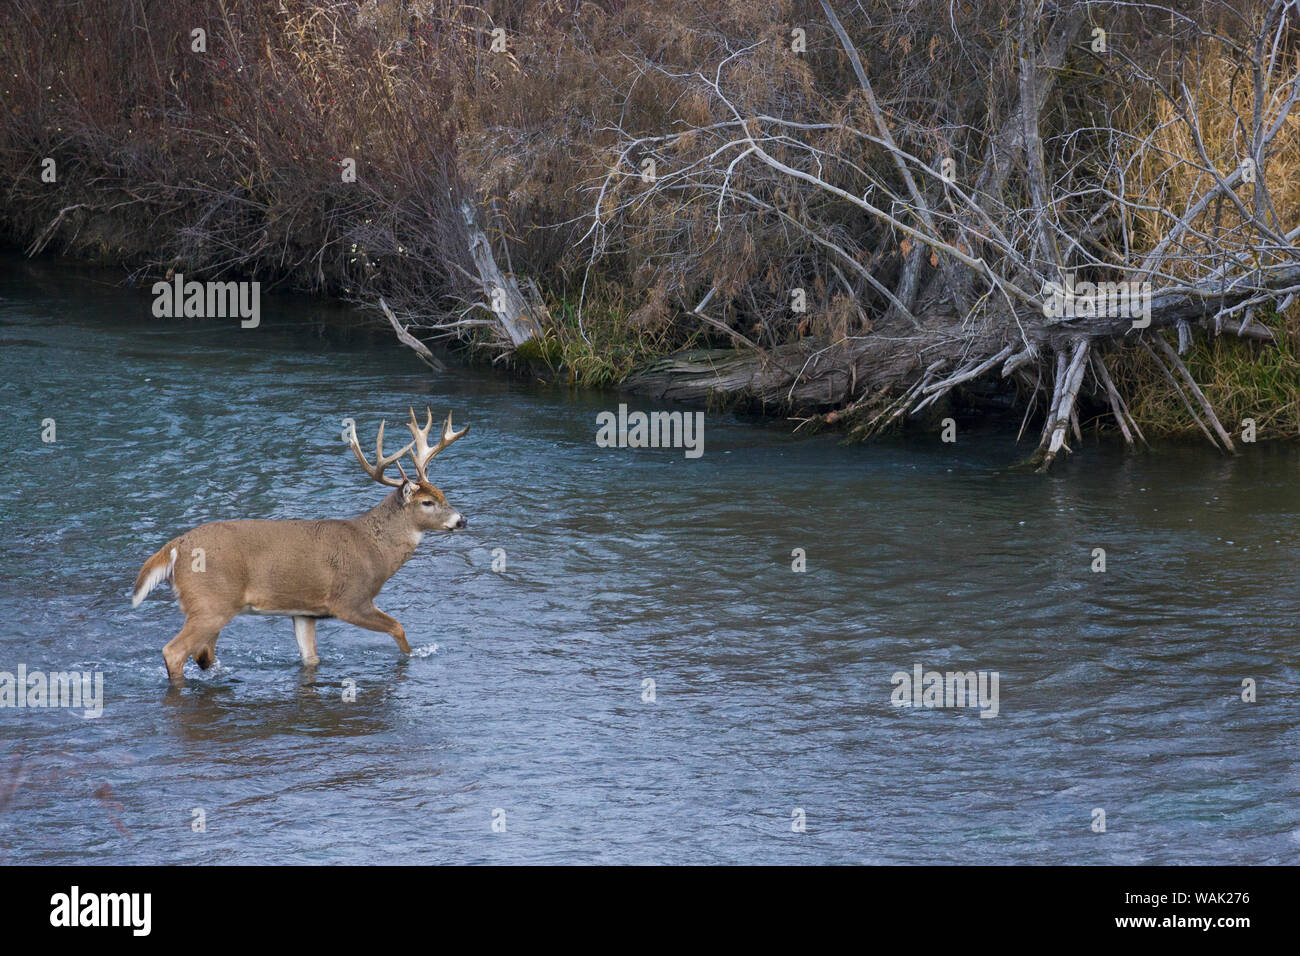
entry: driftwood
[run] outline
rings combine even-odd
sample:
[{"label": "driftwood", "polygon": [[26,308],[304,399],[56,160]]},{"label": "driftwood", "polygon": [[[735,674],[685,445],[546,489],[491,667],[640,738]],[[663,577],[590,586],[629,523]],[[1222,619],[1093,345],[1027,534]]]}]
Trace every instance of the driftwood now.
[{"label": "driftwood", "polygon": [[416,352],[420,359],[436,371],[445,371],[445,366],[426,345],[413,335],[402,325],[389,307],[382,295],[378,301],[378,306],[392,326],[399,341]]}]

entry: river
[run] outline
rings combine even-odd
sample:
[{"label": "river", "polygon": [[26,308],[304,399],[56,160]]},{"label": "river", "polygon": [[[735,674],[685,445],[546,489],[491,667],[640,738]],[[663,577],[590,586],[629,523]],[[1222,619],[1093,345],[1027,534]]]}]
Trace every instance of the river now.
[{"label": "river", "polygon": [[[789,424],[708,412],[700,458],[676,449],[599,448],[595,440],[599,412],[656,407],[633,398],[528,383],[476,368],[431,373],[385,331],[348,330],[341,306],[263,294],[261,324],[153,318],[148,291],[117,287],[115,275],[0,258],[0,579],[0,671],[102,673],[103,711],[0,706],[0,863],[1293,863],[1300,860],[1300,698],[1296,657],[1300,583],[1300,453],[1295,446],[1247,445],[1236,459],[1188,442],[1137,455],[1094,440],[1046,476],[1011,467],[1029,451],[1004,424],[961,427],[953,445],[922,435],[855,446],[791,434]],[[183,620],[165,587],[133,611],[127,594],[143,561],[170,538],[201,522],[242,517],[345,517],[370,508],[385,492],[363,475],[341,439],[342,419],[353,417],[367,449],[382,417],[395,437],[408,405],[453,411],[472,431],[433,464],[433,478],[470,523],[458,534],[430,535],[375,602],[404,624],[414,653],[403,659],[389,637],[328,620],[319,625],[320,667],[302,668],[288,619],[240,616],[221,634],[217,666],[169,689],[160,651]],[[997,673],[997,707],[896,707],[895,677],[928,671]]]}]

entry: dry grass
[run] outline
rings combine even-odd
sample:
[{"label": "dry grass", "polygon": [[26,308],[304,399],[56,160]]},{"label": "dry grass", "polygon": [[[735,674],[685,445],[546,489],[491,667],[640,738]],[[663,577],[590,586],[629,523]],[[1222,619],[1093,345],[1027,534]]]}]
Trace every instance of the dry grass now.
[{"label": "dry grass", "polygon": [[[1227,428],[1240,430],[1243,419],[1254,418],[1260,438],[1300,438],[1300,298],[1283,314],[1257,312],[1254,319],[1274,330],[1276,346],[1242,340],[1230,334],[1196,338],[1184,360]],[[1162,100],[1152,103],[1129,102],[1125,111],[1125,124],[1137,136],[1150,135],[1152,145],[1129,170],[1128,194],[1133,200],[1174,210],[1183,209],[1208,187],[1198,146],[1174,103]],[[1181,74],[1196,79],[1190,89],[1199,114],[1202,145],[1215,167],[1226,174],[1250,154],[1254,96],[1250,71],[1239,67],[1217,45],[1206,43],[1201,49],[1183,53],[1188,64]],[[1194,434],[1198,429],[1186,406],[1145,350],[1128,346],[1115,355],[1113,371],[1131,400],[1129,406],[1140,426],[1148,433],[1160,435]],[[1259,237],[1243,225],[1243,217],[1232,202],[1214,202],[1194,222],[1195,228],[1174,244],[1177,251],[1166,271],[1179,278],[1194,278],[1219,263],[1208,257],[1211,236],[1218,249],[1240,254],[1253,263],[1260,263]],[[1293,115],[1282,125],[1263,164],[1272,202],[1281,223],[1300,223],[1300,116]],[[1149,212],[1137,215],[1132,223],[1135,249],[1151,250],[1164,238],[1171,223],[1167,217]],[[1277,73],[1288,76],[1300,63],[1300,50],[1283,51]],[[1242,183],[1235,192],[1248,208],[1254,207],[1254,186]],[[1276,114],[1263,113],[1265,128],[1271,126]]]}]

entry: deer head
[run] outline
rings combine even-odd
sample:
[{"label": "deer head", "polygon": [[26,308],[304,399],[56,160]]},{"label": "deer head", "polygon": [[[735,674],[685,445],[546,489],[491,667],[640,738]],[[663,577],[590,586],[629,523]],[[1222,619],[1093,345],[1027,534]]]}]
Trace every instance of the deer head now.
[{"label": "deer head", "polygon": [[[441,490],[428,480],[427,468],[434,457],[469,431],[468,425],[457,432],[452,429],[452,415],[448,413],[439,442],[431,447],[427,442],[433,423],[431,410],[426,408],[427,418],[424,428],[420,428],[414,410],[410,409],[411,419],[407,426],[413,436],[413,441],[389,456],[383,452],[384,421],[379,427],[376,445],[376,462],[372,465],[366,458],[360,447],[354,427],[349,434],[351,448],[362,467],[375,481],[398,490],[391,497],[415,530],[420,533],[430,530],[456,530],[466,526],[466,520],[459,512],[448,504]],[[409,452],[416,478],[408,477],[399,460]],[[387,467],[396,463],[401,479],[389,477],[384,474]]]}]

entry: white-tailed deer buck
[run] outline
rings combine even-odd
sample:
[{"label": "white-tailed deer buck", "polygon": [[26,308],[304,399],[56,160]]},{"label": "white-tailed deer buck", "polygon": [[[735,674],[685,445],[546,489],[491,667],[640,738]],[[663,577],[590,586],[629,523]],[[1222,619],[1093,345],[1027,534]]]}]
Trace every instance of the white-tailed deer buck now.
[{"label": "white-tailed deer buck", "polygon": [[[371,478],[396,490],[363,515],[343,520],[238,520],[203,524],[167,543],[143,565],[136,581],[132,603],[135,608],[157,585],[170,580],[186,619],[183,628],[162,650],[170,679],[181,680],[185,661],[191,654],[202,669],[211,668],[220,631],[234,616],[244,613],[291,616],[304,664],[317,664],[315,620],[332,617],[366,629],[390,633],[403,654],[411,652],[402,626],[372,603],[384,584],[408,561],[426,531],[463,529],[467,521],[427,479],[429,461],[469,430],[453,431],[449,413],[439,442],[431,448],[427,441],[433,422],[431,411],[422,430],[412,408],[409,425],[414,440],[392,455],[383,452],[384,423],[379,426],[374,465],[367,461],[352,427],[349,435],[352,451]],[[409,480],[398,459],[410,452],[416,478]],[[396,462],[402,479],[384,477],[385,469]]]}]

